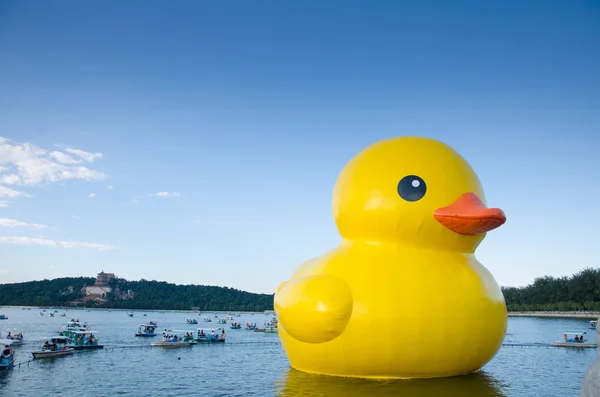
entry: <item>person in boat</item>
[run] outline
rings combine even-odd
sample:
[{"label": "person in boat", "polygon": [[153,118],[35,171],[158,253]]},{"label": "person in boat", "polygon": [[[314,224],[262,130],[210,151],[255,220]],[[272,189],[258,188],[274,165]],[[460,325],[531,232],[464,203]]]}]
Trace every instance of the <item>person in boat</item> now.
[{"label": "person in boat", "polygon": [[42,350],[48,350],[50,349],[50,345],[48,341],[46,340],[43,346]]},{"label": "person in boat", "polygon": [[7,334],[6,339],[8,339],[12,340],[13,339],[13,335],[12,337],[11,332],[7,332],[9,333]]},{"label": "person in boat", "polygon": [[221,340],[225,340],[226,338],[225,331],[223,328],[222,333],[220,337]]}]

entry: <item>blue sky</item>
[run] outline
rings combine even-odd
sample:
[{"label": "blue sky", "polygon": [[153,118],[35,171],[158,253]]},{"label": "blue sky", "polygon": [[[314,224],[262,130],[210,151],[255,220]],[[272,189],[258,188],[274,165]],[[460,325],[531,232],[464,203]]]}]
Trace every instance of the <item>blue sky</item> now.
[{"label": "blue sky", "polygon": [[80,2],[2,1],[0,5],[0,134],[0,249],[0,283],[67,276],[93,276],[103,269],[129,279],[154,279],[180,283],[223,285],[259,292],[272,292],[302,262],[335,247],[340,240],[331,215],[331,193],[336,177],[347,161],[364,147],[380,139],[402,135],[420,135],[441,139],[455,148],[470,162],[483,182],[489,205],[503,208],[509,221],[488,235],[476,254],[502,285],[524,285],[543,275],[569,275],[588,266],[599,267],[600,119],[600,5],[597,1],[395,2],[372,4],[363,1],[325,2],[111,1]]}]

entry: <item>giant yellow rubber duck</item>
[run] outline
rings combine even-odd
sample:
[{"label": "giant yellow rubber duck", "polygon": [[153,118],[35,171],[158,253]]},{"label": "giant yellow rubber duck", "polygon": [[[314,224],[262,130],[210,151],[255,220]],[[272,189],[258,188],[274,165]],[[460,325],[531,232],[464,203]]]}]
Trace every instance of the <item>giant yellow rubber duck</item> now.
[{"label": "giant yellow rubber duck", "polygon": [[466,161],[449,146],[436,140],[418,137],[399,137],[376,143],[363,150],[347,164],[339,176],[333,193],[333,213],[342,241],[338,247],[322,256],[305,262],[276,291],[274,303],[279,322],[279,335],[292,367],[305,372],[338,376],[373,378],[422,378],[445,377],[471,373],[478,370],[493,357],[500,347],[506,331],[507,315],[505,302],[501,290],[491,274],[473,255],[488,231],[499,227],[507,220],[500,209],[486,207],[484,193],[478,177]]}]

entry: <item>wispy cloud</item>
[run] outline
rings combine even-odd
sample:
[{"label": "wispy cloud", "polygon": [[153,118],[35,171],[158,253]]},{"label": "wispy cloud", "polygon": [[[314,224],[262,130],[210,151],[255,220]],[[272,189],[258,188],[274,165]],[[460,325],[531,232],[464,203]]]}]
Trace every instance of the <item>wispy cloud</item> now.
[{"label": "wispy cloud", "polygon": [[27,193],[22,191],[19,191],[3,186],[0,185],[0,197],[7,197],[11,198],[24,197],[30,197],[32,196]]},{"label": "wispy cloud", "polygon": [[134,198],[135,199],[131,199],[130,202],[132,204],[139,204],[139,200]]},{"label": "wispy cloud", "polygon": [[23,227],[30,228],[38,230],[49,228],[51,228],[49,226],[40,224],[23,222],[14,219],[4,218],[0,218],[0,227],[5,227],[14,228]]},{"label": "wispy cloud", "polygon": [[66,151],[64,152],[75,155],[81,158],[87,162],[93,162],[97,159],[99,159],[103,157],[103,153],[92,153],[84,151],[79,149],[68,148],[64,150]]},{"label": "wispy cloud", "polygon": [[94,198],[96,195],[96,193],[90,193],[88,196],[88,198]]},{"label": "wispy cloud", "polygon": [[173,192],[163,191],[161,192],[156,193],[152,194],[149,194],[148,197],[168,198],[171,198],[180,197],[180,193],[176,192]]},{"label": "wispy cloud", "polygon": [[0,183],[7,185],[33,186],[71,179],[94,180],[102,180],[108,178],[107,174],[89,168],[80,164],[80,160],[68,155],[72,154],[85,161],[90,162],[102,157],[102,153],[90,153],[78,149],[66,148],[64,152],[58,151],[49,152],[31,143],[14,143],[5,138],[0,137],[0,174]]},{"label": "wispy cloud", "polygon": [[108,186],[108,189],[112,190],[114,188],[111,184],[111,186]]},{"label": "wispy cloud", "polygon": [[0,236],[0,243],[19,245],[31,245],[52,246],[64,248],[87,248],[101,250],[111,250],[117,248],[112,245],[72,241],[59,241],[47,239],[17,236]]},{"label": "wispy cloud", "polygon": [[80,217],[76,215],[72,215],[71,218],[79,220],[77,219],[80,219]]},{"label": "wispy cloud", "polygon": [[0,207],[9,207],[9,202],[5,201],[0,201]]}]

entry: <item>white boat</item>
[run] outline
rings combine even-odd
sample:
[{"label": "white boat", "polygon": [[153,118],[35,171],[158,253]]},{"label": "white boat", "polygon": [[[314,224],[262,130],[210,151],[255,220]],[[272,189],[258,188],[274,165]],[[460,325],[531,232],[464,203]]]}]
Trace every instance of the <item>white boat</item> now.
[{"label": "white boat", "polygon": [[[22,334],[22,333],[13,334],[10,332],[8,332],[4,339],[11,340],[13,341],[12,345],[19,345],[23,344],[24,338]],[[0,338],[3,338],[1,332],[0,334]]]},{"label": "white boat", "polygon": [[15,341],[8,339],[0,339],[0,372],[8,370],[14,366],[14,351],[11,346]]},{"label": "white boat", "polygon": [[151,324],[140,324],[137,331],[135,335],[137,337],[153,337],[158,335],[155,332],[156,327],[157,329],[157,325]]},{"label": "white boat", "polygon": [[586,337],[585,338],[586,333],[574,332],[564,332],[564,341],[558,341],[551,344],[558,347],[586,348],[594,348],[598,347],[596,343],[589,343]]},{"label": "white boat", "polygon": [[49,358],[64,357],[62,356],[72,355],[75,349],[67,347],[67,343],[69,342],[69,338],[65,337],[57,336],[55,337],[49,338],[52,343],[46,342],[39,351],[32,352],[34,359]]}]

